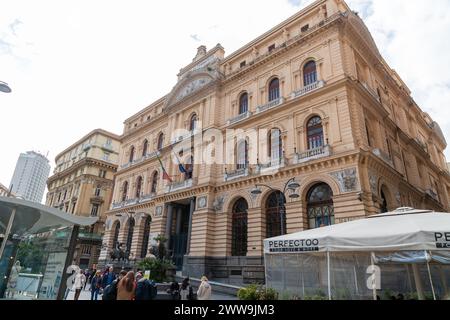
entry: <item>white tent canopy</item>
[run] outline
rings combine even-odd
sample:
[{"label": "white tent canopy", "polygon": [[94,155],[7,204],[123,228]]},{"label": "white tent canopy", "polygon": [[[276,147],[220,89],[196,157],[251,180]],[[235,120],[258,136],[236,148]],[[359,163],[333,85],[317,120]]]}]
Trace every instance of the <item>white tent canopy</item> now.
[{"label": "white tent canopy", "polygon": [[[450,270],[450,214],[409,208],[400,208],[393,212],[373,216],[368,218],[271,238],[264,240],[266,285],[282,292],[294,292],[305,298],[307,291],[311,292],[318,289],[326,289],[331,300],[340,295],[360,299],[368,296],[366,281],[367,271],[372,274],[370,289],[373,299],[377,299],[378,290],[400,289],[409,292],[416,291],[419,299],[423,299],[429,287],[434,299],[438,296],[449,296],[450,280],[447,274]],[[376,275],[377,268],[383,272],[381,277]],[[375,284],[377,277],[382,280],[382,284]],[[405,282],[409,288],[402,288]],[[340,294],[344,290],[346,294]]]},{"label": "white tent canopy", "polygon": [[367,219],[363,219],[316,229],[314,229],[264,240],[264,253],[295,253],[319,251],[339,252],[346,251],[409,251],[430,250],[437,251],[446,250],[450,251],[450,214],[402,208],[393,212],[374,216]]}]

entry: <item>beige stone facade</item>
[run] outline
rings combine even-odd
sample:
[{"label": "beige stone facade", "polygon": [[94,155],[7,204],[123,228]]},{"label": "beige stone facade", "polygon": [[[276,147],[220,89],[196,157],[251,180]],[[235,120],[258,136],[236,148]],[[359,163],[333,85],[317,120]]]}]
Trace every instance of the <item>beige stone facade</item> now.
[{"label": "beige stone facade", "polygon": [[113,191],[113,181],[117,168],[119,153],[120,137],[114,134],[101,129],[96,129],[85,136],[57,155],[55,159],[56,166],[53,174],[47,181],[48,192],[46,198],[46,205],[54,207],[71,214],[82,216],[99,216],[99,221],[88,230],[81,230],[77,247],[74,258],[75,262],[83,268],[90,268],[97,263],[101,247],[101,240],[104,233],[104,224],[106,220],[106,212],[110,204]]},{"label": "beige stone facade", "polygon": [[[419,108],[411,97],[409,89],[383,59],[363,21],[342,1],[336,0],[317,1],[227,57],[220,45],[208,51],[202,45],[193,61],[179,72],[177,84],[170,93],[125,121],[112,203],[106,224],[104,247],[110,249],[122,243],[131,256],[137,259],[144,258],[155,234],[167,235],[174,262],[185,275],[195,276],[205,274],[218,281],[236,283],[260,281],[264,280],[262,240],[268,237],[356,219],[404,206],[449,211],[450,177],[443,151],[447,145],[438,124]],[[172,182],[165,179],[159,158]],[[108,261],[108,251],[103,250],[101,260]],[[245,133],[232,133],[230,129],[241,129]],[[216,158],[216,163],[207,163],[206,158]],[[293,177],[298,187],[289,183]]]}]

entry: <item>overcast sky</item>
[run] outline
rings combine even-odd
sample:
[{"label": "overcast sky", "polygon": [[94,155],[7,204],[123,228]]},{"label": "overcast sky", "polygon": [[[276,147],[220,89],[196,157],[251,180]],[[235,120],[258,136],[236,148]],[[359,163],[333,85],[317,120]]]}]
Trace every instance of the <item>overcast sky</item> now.
[{"label": "overcast sky", "polygon": [[[0,163],[0,182],[9,185],[19,153],[31,150],[48,152],[53,171],[55,155],[93,129],[102,128],[121,135],[124,120],[170,91],[176,82],[176,75],[181,68],[191,62],[197,47],[203,44],[209,49],[219,43],[224,47],[227,55],[295,13],[312,1],[294,0],[188,0],[157,1],[139,0],[120,1],[50,0],[15,0],[3,3],[0,12],[0,80],[9,83],[13,90],[10,94],[0,93],[1,158]],[[450,137],[450,16],[450,0],[425,1],[421,0],[349,0],[349,5],[360,14],[368,26],[381,52],[392,68],[396,69],[413,93],[415,101],[440,124],[446,137]],[[450,160],[450,153],[447,149],[446,156]]]}]

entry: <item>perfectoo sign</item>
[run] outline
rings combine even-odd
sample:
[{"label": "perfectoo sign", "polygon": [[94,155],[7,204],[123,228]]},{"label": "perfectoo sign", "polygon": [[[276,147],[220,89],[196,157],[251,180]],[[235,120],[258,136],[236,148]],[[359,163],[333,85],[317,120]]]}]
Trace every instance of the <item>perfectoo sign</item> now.
[{"label": "perfectoo sign", "polygon": [[270,253],[287,252],[304,252],[319,251],[319,239],[296,239],[294,240],[277,240],[269,241],[268,245],[268,249]]}]

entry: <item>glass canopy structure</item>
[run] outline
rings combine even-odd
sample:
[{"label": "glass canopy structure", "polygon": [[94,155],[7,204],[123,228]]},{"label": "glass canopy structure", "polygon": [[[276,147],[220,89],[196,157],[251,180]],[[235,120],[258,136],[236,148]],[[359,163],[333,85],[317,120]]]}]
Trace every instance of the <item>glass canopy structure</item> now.
[{"label": "glass canopy structure", "polygon": [[69,266],[71,265],[80,227],[90,226],[97,221],[98,217],[82,217],[71,215],[57,209],[20,199],[7,197],[0,197],[0,299],[15,299],[28,300],[32,299],[47,300],[62,299],[65,292]]}]

